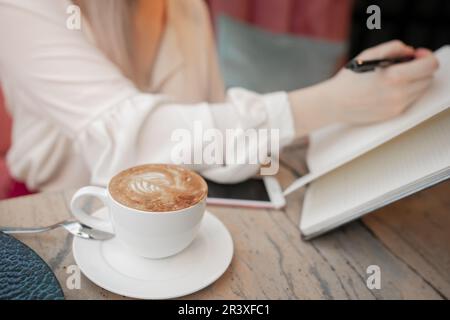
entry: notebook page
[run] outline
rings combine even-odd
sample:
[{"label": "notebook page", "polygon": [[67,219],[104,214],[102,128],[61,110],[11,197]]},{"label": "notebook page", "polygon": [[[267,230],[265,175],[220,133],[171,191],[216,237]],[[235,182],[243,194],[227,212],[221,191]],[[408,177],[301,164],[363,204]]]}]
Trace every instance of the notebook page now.
[{"label": "notebook page", "polygon": [[435,78],[431,87],[423,97],[412,106],[402,115],[388,121],[382,122],[367,126],[352,127],[348,126],[336,126],[319,130],[311,135],[309,153],[308,151],[307,161],[310,172],[317,176],[324,174],[374,148],[400,134],[442,111],[450,107],[450,45],[437,50],[436,54],[440,63],[440,68],[436,73]]},{"label": "notebook page", "polygon": [[350,162],[316,180],[308,187],[305,197],[300,228],[305,235],[317,233],[346,222],[359,216],[364,213],[357,209],[369,203],[372,208],[377,207],[377,203],[383,203],[388,195],[401,194],[403,190],[409,187],[420,187],[420,181],[430,184],[425,178],[441,173],[442,178],[447,178],[450,170],[450,109],[424,123]]},{"label": "notebook page", "polygon": [[319,130],[310,135],[310,144],[307,156],[307,161],[310,173],[294,181],[284,192],[285,197],[291,193],[323,175],[352,160],[389,140],[450,107],[450,46],[445,46],[435,52],[440,62],[440,67],[435,76],[433,84],[426,94],[403,114],[393,119],[367,126],[354,127],[338,125]]}]

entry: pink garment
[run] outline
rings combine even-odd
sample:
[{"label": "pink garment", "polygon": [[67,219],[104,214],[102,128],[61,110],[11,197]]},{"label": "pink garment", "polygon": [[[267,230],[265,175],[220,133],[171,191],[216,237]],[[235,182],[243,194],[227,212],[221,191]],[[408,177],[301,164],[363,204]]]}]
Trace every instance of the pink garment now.
[{"label": "pink garment", "polygon": [[3,95],[0,86],[0,157],[4,157],[10,145],[11,131],[11,119],[5,108]]},{"label": "pink garment", "polygon": [[207,0],[210,6],[211,12],[214,20],[221,12],[243,21],[248,22],[261,27],[267,30],[279,33],[289,33],[297,35],[303,35],[336,41],[344,41],[348,38],[353,0],[247,0]]},{"label": "pink garment", "polygon": [[17,181],[10,176],[9,171],[6,164],[5,159],[0,157],[0,200],[21,196],[33,193],[29,191],[24,183]]},{"label": "pink garment", "polygon": [[11,129],[11,119],[9,115],[6,110],[4,103],[4,99],[0,88],[0,200],[19,196],[26,195],[31,193],[24,184],[13,179],[10,174],[5,159],[6,153],[10,145]]}]

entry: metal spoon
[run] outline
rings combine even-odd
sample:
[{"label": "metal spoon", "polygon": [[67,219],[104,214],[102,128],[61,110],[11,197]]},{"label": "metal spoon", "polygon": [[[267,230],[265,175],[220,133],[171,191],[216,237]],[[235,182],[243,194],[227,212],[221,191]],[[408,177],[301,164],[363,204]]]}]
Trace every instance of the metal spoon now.
[{"label": "metal spoon", "polygon": [[14,227],[0,227],[0,231],[9,234],[24,234],[45,232],[51,230],[61,227],[65,228],[67,231],[75,236],[80,237],[85,239],[102,240],[107,240],[113,238],[114,234],[94,229],[90,227],[80,223],[76,221],[70,221],[66,220],[49,226],[43,227],[28,228]]}]

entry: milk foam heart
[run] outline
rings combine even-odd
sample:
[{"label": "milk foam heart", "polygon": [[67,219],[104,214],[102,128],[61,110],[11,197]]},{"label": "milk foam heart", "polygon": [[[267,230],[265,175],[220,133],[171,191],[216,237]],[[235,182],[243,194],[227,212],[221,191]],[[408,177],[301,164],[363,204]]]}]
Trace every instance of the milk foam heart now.
[{"label": "milk foam heart", "polygon": [[112,179],[109,185],[109,191],[114,200],[128,207],[143,211],[156,212],[164,212],[180,210],[194,205],[206,197],[207,193],[207,186],[205,182],[199,175],[192,171],[182,167],[168,164],[149,164],[131,168],[121,172]]}]

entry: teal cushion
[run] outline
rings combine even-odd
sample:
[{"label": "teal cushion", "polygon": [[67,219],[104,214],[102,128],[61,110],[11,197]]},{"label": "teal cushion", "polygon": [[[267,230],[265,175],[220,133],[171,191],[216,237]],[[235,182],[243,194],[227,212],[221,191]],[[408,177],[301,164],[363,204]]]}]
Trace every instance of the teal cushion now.
[{"label": "teal cushion", "polygon": [[305,87],[329,78],[335,72],[339,59],[343,57],[347,48],[345,43],[329,41],[318,39],[288,35],[275,34],[233,19],[222,14],[217,20],[219,58],[226,87],[238,86],[261,93],[283,90],[287,91]]}]

